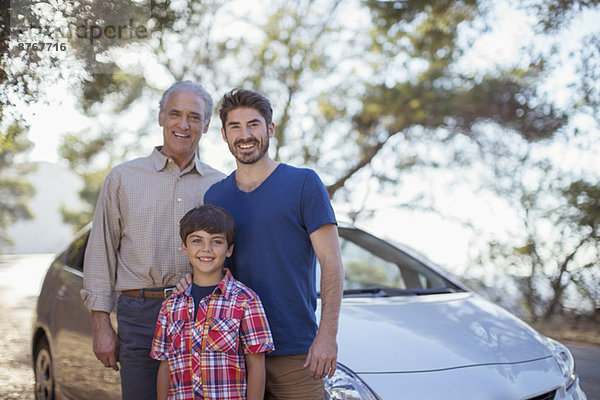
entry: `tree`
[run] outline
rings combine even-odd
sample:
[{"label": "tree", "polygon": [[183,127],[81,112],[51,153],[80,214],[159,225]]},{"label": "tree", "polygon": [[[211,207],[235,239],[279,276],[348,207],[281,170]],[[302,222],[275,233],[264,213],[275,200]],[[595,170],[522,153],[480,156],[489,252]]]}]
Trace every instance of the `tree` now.
[{"label": "tree", "polygon": [[556,215],[556,221],[559,226],[564,226],[566,231],[571,233],[562,258],[557,261],[558,272],[553,278],[551,283],[554,294],[543,317],[548,318],[560,310],[564,299],[564,291],[568,289],[569,284],[575,285],[582,297],[591,303],[591,309],[598,309],[600,305],[600,272],[598,268],[600,261],[600,185],[597,181],[593,183],[582,180],[574,180],[559,193],[565,201]]},{"label": "tree", "polygon": [[[575,309],[592,311],[600,305],[600,271],[598,267],[600,260],[599,232],[600,212],[600,186],[572,176],[560,170],[547,158],[539,158],[535,156],[539,149],[530,149],[518,151],[521,157],[513,162],[514,169],[497,169],[495,176],[494,192],[507,202],[518,218],[511,227],[508,241],[490,241],[490,256],[487,260],[502,268],[504,272],[515,278],[523,297],[523,304],[529,319],[534,321],[539,318],[548,319],[565,309]],[[573,301],[577,301],[577,307],[572,306]]]},{"label": "tree", "polygon": [[108,152],[100,152],[100,150],[105,150],[115,143],[114,138],[111,134],[104,134],[90,140],[84,135],[80,134],[67,134],[64,138],[59,150],[59,154],[69,162],[70,169],[81,177],[83,181],[83,188],[79,191],[79,195],[84,205],[83,209],[75,210],[70,209],[64,206],[60,210],[63,217],[63,221],[72,226],[75,232],[79,230],[93,219],[95,207],[103,181],[111,166],[118,162],[123,160],[126,153],[115,160],[111,159],[102,163],[103,167],[98,167],[96,162],[97,158],[103,154],[108,153],[113,157],[119,157],[114,155],[116,152],[113,148]]},{"label": "tree", "polygon": [[545,1],[533,2],[533,6],[537,13],[539,20],[539,27],[545,31],[556,31],[566,23],[570,22],[575,16],[583,10],[589,8],[600,6],[600,1],[596,0],[547,0]]},{"label": "tree", "polygon": [[576,86],[576,91],[582,94],[578,107],[589,108],[589,114],[595,119],[597,124],[600,125],[600,91],[597,87],[600,80],[600,33],[590,35],[586,37],[579,54],[580,63],[578,65],[578,70],[580,79]]},{"label": "tree", "polygon": [[27,205],[27,201],[33,196],[34,192],[32,185],[23,179],[26,174],[31,171],[32,166],[25,163],[14,161],[18,157],[30,147],[31,143],[27,141],[24,135],[26,131],[22,126],[17,123],[13,123],[4,131],[0,133],[0,230],[0,249],[7,248],[11,246],[13,242],[7,234],[7,228],[18,220],[30,219],[32,215]]},{"label": "tree", "polygon": [[[506,201],[517,216],[516,225],[510,230],[509,239],[490,241],[490,255],[492,260],[517,279],[524,306],[530,319],[548,319],[564,310],[593,311],[600,303],[600,280],[598,236],[598,171],[592,164],[583,162],[577,167],[559,162],[568,152],[577,151],[580,158],[594,160],[593,149],[600,145],[597,134],[599,120],[597,79],[600,75],[598,31],[586,37],[579,48],[570,55],[576,66],[577,78],[571,84],[573,90],[565,102],[573,121],[580,121],[584,116],[585,122],[565,124],[552,141],[542,140],[526,145],[522,143],[496,150],[495,162],[501,166],[492,172],[494,185],[488,185],[498,196]],[[552,1],[540,3],[536,8],[539,19],[539,27],[542,32],[560,36],[561,30],[582,8],[599,6],[599,1]],[[551,58],[545,62],[551,66]]]},{"label": "tree", "polygon": [[[400,3],[404,8],[396,7],[394,2],[367,1],[366,8],[358,4],[334,0],[316,5],[315,1],[287,2],[270,2],[264,22],[253,15],[248,20],[260,22],[242,24],[246,34],[222,38],[215,33],[213,22],[223,17],[218,11],[232,12],[231,6],[189,1],[185,9],[191,11],[172,17],[171,30],[156,32],[156,40],[151,44],[153,61],[175,80],[190,77],[209,83],[209,89],[222,93],[232,86],[251,87],[269,94],[275,106],[277,126],[274,148],[276,159],[312,166],[323,174],[332,197],[359,173],[376,176],[387,182],[397,182],[397,173],[391,174],[373,168],[373,161],[384,148],[395,147],[396,139],[411,142],[434,136],[436,141],[451,141],[453,136],[460,135],[476,140],[475,126],[485,121],[516,129],[531,140],[551,136],[568,118],[542,99],[535,106],[521,100],[534,95],[540,69],[538,64],[529,70],[511,69],[490,74],[467,76],[456,71],[463,50],[457,44],[459,28],[472,22],[479,13],[478,2],[433,2],[407,1]],[[88,96],[82,103],[97,102],[105,98],[119,74],[117,70],[111,75],[95,75],[85,82]],[[407,169],[416,165],[410,162],[415,156],[410,152],[396,155],[396,167]],[[348,24],[343,14],[354,13],[363,24]],[[198,40],[181,41],[181,27],[185,27],[185,34]],[[396,72],[404,66],[407,74]]]},{"label": "tree", "polygon": [[[27,175],[34,167],[24,161],[22,155],[32,146],[25,136],[27,131],[19,114],[12,106],[15,98],[20,97],[26,100],[31,100],[36,90],[37,83],[35,76],[31,79],[27,72],[28,65],[34,68],[40,60],[34,55],[25,53],[15,46],[11,47],[10,0],[1,0],[0,5],[0,172],[0,250],[9,248],[13,243],[7,232],[9,226],[20,220],[30,219],[32,214],[27,204],[34,193],[33,187],[25,179]],[[21,65],[11,65],[10,60],[15,57],[19,59]],[[8,112],[13,115],[11,119],[7,118]]]},{"label": "tree", "polygon": [[[2,0],[0,10],[0,166],[3,175],[0,181],[0,247],[6,247],[12,243],[6,232],[7,227],[19,220],[32,218],[27,203],[34,193],[32,186],[26,182],[26,176],[33,168],[22,155],[32,146],[26,137],[27,124],[20,109],[33,102],[44,102],[43,91],[45,82],[52,82],[71,75],[83,74],[87,71],[104,72],[99,68],[105,66],[96,62],[96,55],[122,43],[117,41],[90,40],[96,26],[91,17],[102,19],[107,23],[111,22],[110,16],[121,15],[136,16],[143,7],[139,3],[123,4],[114,1],[94,2],[87,1],[73,2],[42,2],[27,0],[16,1]],[[75,58],[79,63],[73,64],[60,53],[66,53],[66,41],[70,42]],[[84,31],[89,43],[79,37]],[[104,26],[103,34],[108,35],[108,26]]]}]

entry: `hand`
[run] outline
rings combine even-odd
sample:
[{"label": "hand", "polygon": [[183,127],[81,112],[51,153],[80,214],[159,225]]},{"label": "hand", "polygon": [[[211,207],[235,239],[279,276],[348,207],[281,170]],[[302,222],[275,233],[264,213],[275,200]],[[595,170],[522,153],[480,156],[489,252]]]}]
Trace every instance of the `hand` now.
[{"label": "hand", "polygon": [[309,350],[305,364],[302,366],[305,368],[309,368],[310,375],[315,379],[321,379],[325,377],[331,378],[336,370],[337,362],[337,345],[335,337],[330,338],[325,336],[317,334]]},{"label": "hand", "polygon": [[192,274],[190,273],[186,273],[186,274],[180,281],[176,286],[174,289],[174,293],[178,295],[183,293],[192,283],[193,281]]},{"label": "hand", "polygon": [[92,314],[93,342],[93,350],[98,360],[100,360],[105,367],[112,368],[116,371],[118,371],[119,367],[117,363],[119,358],[119,344],[117,335],[110,322],[110,318],[108,314],[104,312],[93,311]]}]

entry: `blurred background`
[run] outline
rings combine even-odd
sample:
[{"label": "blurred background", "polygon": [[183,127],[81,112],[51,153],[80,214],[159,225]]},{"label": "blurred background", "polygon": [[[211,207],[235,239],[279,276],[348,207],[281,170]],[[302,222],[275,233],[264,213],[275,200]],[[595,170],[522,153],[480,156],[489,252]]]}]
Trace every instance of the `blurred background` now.
[{"label": "blurred background", "polygon": [[[277,134],[269,149],[276,160],[315,169],[326,185],[339,219],[351,222],[375,234],[411,246],[479,292],[532,323],[551,329],[576,327],[574,336],[586,330],[600,345],[600,243],[600,1],[532,0],[437,0],[375,0],[221,1],[161,0],[39,2],[2,0],[2,38],[0,49],[0,252],[6,254],[54,253],[68,242],[72,234],[91,220],[100,187],[108,170],[121,161],[149,154],[163,139],[157,122],[159,97],[175,80],[197,80],[212,94],[216,107],[222,95],[235,86],[258,90],[272,100]],[[230,174],[236,166],[220,134],[221,122],[215,113],[208,133],[200,140],[200,159]]]}]

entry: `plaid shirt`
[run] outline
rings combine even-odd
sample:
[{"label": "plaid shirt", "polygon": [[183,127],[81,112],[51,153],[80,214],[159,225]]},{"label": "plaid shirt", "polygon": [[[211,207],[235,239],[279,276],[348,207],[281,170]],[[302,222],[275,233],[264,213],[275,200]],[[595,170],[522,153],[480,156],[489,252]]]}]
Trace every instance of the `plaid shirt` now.
[{"label": "plaid shirt", "polygon": [[244,354],[266,352],[270,352],[275,348],[263,307],[258,296],[250,289],[237,281],[227,269],[224,277],[213,293],[200,301],[197,318],[194,318],[194,303],[191,293],[191,285],[182,295],[173,295],[164,301],[158,318],[150,357],[159,360],[168,360],[170,375],[169,399],[246,399],[246,370]]}]

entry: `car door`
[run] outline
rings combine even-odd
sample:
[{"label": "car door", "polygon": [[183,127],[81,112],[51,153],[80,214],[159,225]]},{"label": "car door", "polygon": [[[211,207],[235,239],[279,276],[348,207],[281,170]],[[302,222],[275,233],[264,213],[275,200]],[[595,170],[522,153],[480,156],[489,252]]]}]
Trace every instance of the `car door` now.
[{"label": "car door", "polygon": [[80,296],[83,280],[83,259],[89,233],[87,230],[75,239],[66,251],[63,266],[60,272],[60,284],[57,288],[53,328],[55,341],[54,358],[56,382],[60,385],[61,389],[69,398],[90,400],[99,399],[120,399],[120,392],[119,373],[111,369],[105,368],[96,358],[92,349],[92,335],[90,313],[85,306]]}]

